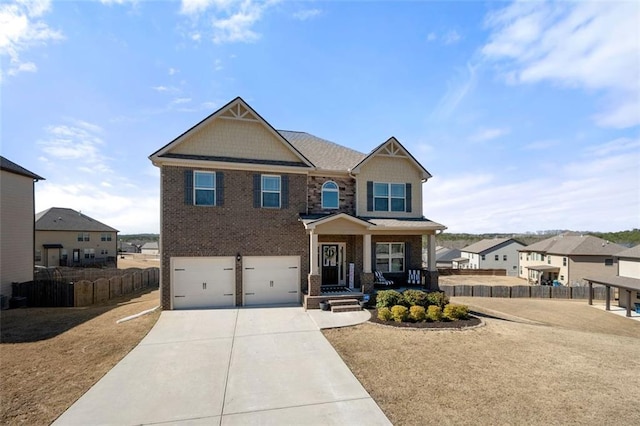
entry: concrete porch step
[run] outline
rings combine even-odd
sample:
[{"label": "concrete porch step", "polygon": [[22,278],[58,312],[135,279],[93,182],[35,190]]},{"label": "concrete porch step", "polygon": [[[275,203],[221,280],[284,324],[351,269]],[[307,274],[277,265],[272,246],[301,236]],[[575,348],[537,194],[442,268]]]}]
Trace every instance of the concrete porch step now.
[{"label": "concrete porch step", "polygon": [[334,313],[347,312],[361,311],[362,309],[359,304],[356,305],[346,305],[332,306],[330,310]]},{"label": "concrete porch step", "polygon": [[351,305],[358,305],[359,301],[356,299],[351,298],[349,299],[332,299],[328,300],[328,302],[332,307],[336,306]]}]

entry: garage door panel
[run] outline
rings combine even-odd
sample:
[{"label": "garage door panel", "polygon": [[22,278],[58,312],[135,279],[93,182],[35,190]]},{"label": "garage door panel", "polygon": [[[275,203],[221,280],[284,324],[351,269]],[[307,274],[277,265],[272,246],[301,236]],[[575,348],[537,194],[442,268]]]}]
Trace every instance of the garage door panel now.
[{"label": "garage door panel", "polygon": [[198,258],[172,258],[172,271],[173,305],[175,309],[230,307],[235,306],[235,259],[231,257],[200,257]]},{"label": "garage door panel", "polygon": [[275,256],[273,257],[244,257],[243,262],[243,278],[244,304],[248,306],[254,305],[295,304],[300,303],[300,256]]}]

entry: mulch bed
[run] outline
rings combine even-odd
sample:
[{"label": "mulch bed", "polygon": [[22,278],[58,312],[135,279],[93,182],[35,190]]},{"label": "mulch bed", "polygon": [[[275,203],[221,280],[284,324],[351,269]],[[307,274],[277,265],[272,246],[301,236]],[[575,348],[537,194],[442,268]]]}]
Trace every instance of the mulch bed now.
[{"label": "mulch bed", "polygon": [[371,317],[368,322],[395,327],[404,328],[433,329],[438,329],[442,328],[447,329],[462,329],[475,326],[481,324],[481,320],[478,318],[470,315],[468,320],[429,322],[428,321],[415,323],[413,322],[407,322],[385,321],[378,319],[378,309],[370,309]]}]

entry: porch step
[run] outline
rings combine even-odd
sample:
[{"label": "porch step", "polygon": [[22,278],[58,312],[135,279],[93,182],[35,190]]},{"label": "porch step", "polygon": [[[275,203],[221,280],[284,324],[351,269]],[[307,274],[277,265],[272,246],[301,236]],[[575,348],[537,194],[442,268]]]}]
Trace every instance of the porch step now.
[{"label": "porch step", "polygon": [[358,305],[359,303],[358,299],[354,299],[350,298],[352,299],[337,299],[333,300],[333,299],[328,300],[328,304],[329,303],[331,307],[337,306],[350,305]]},{"label": "porch step", "polygon": [[357,305],[346,305],[332,306],[330,310],[334,313],[347,312],[361,311],[362,309],[359,304],[355,304]]}]

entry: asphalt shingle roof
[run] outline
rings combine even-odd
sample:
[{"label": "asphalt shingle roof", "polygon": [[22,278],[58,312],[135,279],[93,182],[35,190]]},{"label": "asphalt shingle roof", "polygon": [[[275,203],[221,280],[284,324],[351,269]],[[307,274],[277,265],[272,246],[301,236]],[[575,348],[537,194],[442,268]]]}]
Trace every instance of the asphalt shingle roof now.
[{"label": "asphalt shingle roof", "polygon": [[606,241],[600,238],[588,235],[572,236],[559,236],[550,238],[522,248],[520,251],[531,251],[562,255],[613,255],[625,250],[623,246]]},{"label": "asphalt shingle roof", "polygon": [[4,157],[0,156],[0,169],[35,179],[40,180],[45,180],[44,178],[28,170],[9,160]]},{"label": "asphalt shingle roof", "polygon": [[92,218],[74,210],[69,208],[63,208],[53,207],[44,211],[37,213],[35,217],[35,229],[45,231],[83,231],[87,232],[91,231],[106,232],[119,232],[119,231]]},{"label": "asphalt shingle roof", "polygon": [[475,253],[477,254],[491,250],[491,249],[511,240],[517,243],[519,243],[511,238],[497,238],[493,239],[485,239],[461,249],[462,252]]},{"label": "asphalt shingle roof", "polygon": [[635,246],[617,253],[617,257],[627,258],[640,259],[640,244]]},{"label": "asphalt shingle roof", "polygon": [[305,132],[277,130],[280,134],[317,167],[324,170],[334,170],[345,171],[350,169],[364,159],[367,155],[324,139],[315,136]]}]

